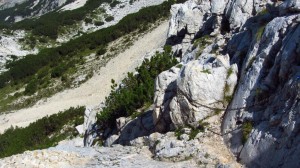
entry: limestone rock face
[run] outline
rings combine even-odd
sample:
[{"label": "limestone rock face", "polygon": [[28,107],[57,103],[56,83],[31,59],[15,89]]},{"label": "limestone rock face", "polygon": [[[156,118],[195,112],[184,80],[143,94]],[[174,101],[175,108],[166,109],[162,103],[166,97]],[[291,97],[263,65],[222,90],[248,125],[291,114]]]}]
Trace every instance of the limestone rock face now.
[{"label": "limestone rock face", "polygon": [[[191,125],[213,113],[212,109],[225,108],[226,104],[220,103],[225,99],[230,102],[222,124],[222,130],[226,135],[224,139],[233,153],[240,158],[242,163],[250,167],[299,167],[300,163],[296,158],[299,154],[299,142],[299,101],[300,73],[299,62],[300,4],[297,0],[276,1],[258,0],[199,1],[190,0],[185,3],[178,5],[176,9],[180,7],[186,10],[174,10],[172,14],[172,22],[177,24],[170,24],[172,37],[177,36],[177,42],[173,47],[174,51],[181,50],[181,68],[176,80],[172,76],[172,82],[177,86],[176,94],[172,93],[164,102],[156,105],[160,108],[156,115],[161,114],[167,114],[173,128],[178,128],[182,126]],[[188,30],[189,24],[195,29],[195,24],[187,22],[185,18],[193,22],[190,16],[184,14],[197,9],[201,10],[194,16],[201,15],[198,19],[203,21],[196,23],[203,23],[198,28],[198,32]],[[245,136],[246,123],[251,123],[250,134]],[[229,78],[225,72],[231,67],[234,73]],[[212,40],[204,40],[208,34]],[[186,139],[185,134],[179,138]],[[228,94],[223,91],[229,90]],[[237,81],[237,71],[239,77]],[[230,93],[235,93],[232,97]],[[223,30],[224,26],[228,28]]]},{"label": "limestone rock face", "polygon": [[172,16],[170,20],[170,24],[168,36],[170,37],[173,36],[177,36],[178,34],[179,33],[185,29],[187,29],[187,33],[191,34],[191,33],[195,34],[199,29],[202,23],[201,17],[202,18],[203,17],[203,13],[197,7],[197,6],[196,2],[192,1],[187,1],[186,3],[182,4],[176,4],[172,6],[171,10],[171,14]]},{"label": "limestone rock face", "polygon": [[[161,116],[165,118],[165,122],[157,125],[158,127],[166,127],[166,121],[170,120],[172,124],[175,128],[189,124],[194,124],[212,114],[216,108],[224,108],[226,96],[232,95],[235,86],[237,82],[237,65],[229,65],[229,56],[223,56],[221,55],[217,57],[208,56],[198,60],[191,61],[182,67],[180,71],[175,71],[175,67],[168,71],[161,73],[156,80],[155,105],[154,115],[157,122]],[[162,130],[161,128],[157,130]]]},{"label": "limestone rock face", "polygon": [[171,41],[170,43],[178,44],[174,46],[173,47],[174,52],[181,52],[184,54],[187,50],[191,42],[194,38],[196,33],[199,32],[200,29],[206,25],[206,23],[205,23],[210,17],[206,18],[205,19],[204,14],[209,13],[211,8],[210,3],[208,0],[201,1],[201,2],[194,0],[190,0],[182,4],[176,4],[172,6],[171,11],[171,16],[168,37],[174,39],[168,40]]},{"label": "limestone rock face", "polygon": [[155,158],[164,161],[181,161],[185,160],[190,157],[196,155],[198,152],[199,146],[195,145],[199,143],[197,140],[185,141],[178,140],[174,135],[174,133],[168,133],[157,140],[155,145],[154,148]]},{"label": "limestone rock face", "polygon": [[114,145],[111,147],[85,147],[85,148],[77,146],[67,143],[48,149],[32,151],[28,151],[22,154],[16,155],[15,156],[2,159],[0,159],[0,167],[16,167],[21,168],[26,167],[53,167],[57,168],[61,167],[66,168],[105,168],[110,167],[110,168],[133,167],[158,168],[163,168],[170,167],[177,168],[188,167],[195,168],[199,167],[196,162],[192,160],[188,160],[181,162],[174,163],[168,162],[163,162],[155,160],[151,158],[152,153],[150,152],[149,148],[144,146],[142,147],[128,146]]},{"label": "limestone rock face", "polygon": [[[156,130],[159,131],[163,131],[166,126],[166,122],[160,119],[162,114],[164,114],[164,116],[163,117],[168,119],[169,121],[169,114],[163,113],[160,112],[165,111],[169,111],[169,104],[172,99],[176,94],[177,90],[177,81],[176,81],[179,74],[180,69],[176,67],[173,67],[172,69],[163,72],[156,78],[155,85],[154,103],[155,107],[153,111],[153,116],[154,124],[157,125]],[[159,124],[157,123],[160,122]]]},{"label": "limestone rock face", "polygon": [[[178,83],[178,88],[180,92],[184,95],[190,100],[196,103],[206,102],[207,103],[213,103],[217,101],[221,101],[223,97],[223,90],[225,83],[227,75],[227,71],[230,67],[229,62],[229,57],[227,57],[226,65],[221,64],[217,65],[217,61],[213,61],[212,63],[202,64],[197,60],[189,62],[186,66],[182,69],[181,74],[177,81]],[[218,57],[215,59],[219,59]],[[224,59],[220,56],[221,58]]]},{"label": "limestone rock face", "polygon": [[84,146],[92,146],[92,145],[94,141],[97,136],[96,131],[97,133],[96,122],[96,117],[97,111],[91,108],[86,108],[84,118],[83,130],[85,138],[84,139]]},{"label": "limestone rock face", "polygon": [[247,20],[251,17],[252,17],[257,13],[263,10],[265,10],[268,3],[271,3],[270,6],[273,5],[270,1],[266,0],[229,0],[229,2],[227,4],[225,14],[230,24],[230,28],[232,29],[236,29],[240,28],[243,24],[245,24]]},{"label": "limestone rock face", "polygon": [[[240,110],[229,110],[226,114],[223,121],[223,129],[224,133],[232,130],[237,130],[232,133],[225,136],[225,140],[233,152],[241,158],[242,162],[248,166],[267,167],[277,167],[280,165],[283,167],[298,167],[300,164],[299,160],[294,158],[300,154],[296,152],[299,148],[299,144],[294,142],[299,142],[300,137],[296,135],[299,130],[299,108],[300,110],[299,99],[300,95],[299,90],[300,83],[299,78],[299,49],[298,45],[300,37],[299,14],[288,14],[288,16],[276,17],[267,22],[260,36],[258,32],[262,30],[261,25],[256,28],[247,27],[247,29],[257,30],[256,33],[249,37],[249,32],[240,33],[240,39],[247,37],[253,44],[246,47],[247,53],[241,67],[241,77],[229,109],[244,108]],[[244,122],[251,122],[253,128],[247,140],[242,143],[243,129],[237,129],[242,128]],[[284,1],[279,8],[285,5],[292,3],[294,1]]]},{"label": "limestone rock face", "polygon": [[155,84],[155,94],[154,101],[155,105],[160,106],[162,106],[164,102],[173,97],[174,94],[176,94],[176,89],[177,85],[176,80],[179,73],[180,69],[176,67],[173,67],[173,68],[167,71],[162,72],[156,79]]},{"label": "limestone rock face", "polygon": [[[132,140],[131,145],[137,147],[148,146],[152,153],[152,158],[156,160],[163,161],[162,163],[167,162],[181,163],[181,162],[189,160],[194,161],[200,166],[214,167],[218,164],[225,165],[231,165],[228,167],[237,168],[242,167],[235,162],[232,156],[229,151],[223,143],[220,136],[215,136],[210,132],[202,132],[192,133],[193,131],[189,128],[183,128],[176,133],[174,132],[170,132],[162,134],[156,132],[151,134],[147,136],[140,137]],[[220,123],[219,116],[215,116],[210,119],[206,120],[211,123],[211,129],[220,129],[220,127],[213,124],[212,123],[216,122]],[[191,135],[194,134],[194,136]]]},{"label": "limestone rock face", "polygon": [[285,11],[294,12],[299,12],[300,10],[300,2],[297,0],[285,0],[281,6],[281,9]]},{"label": "limestone rock face", "polygon": [[228,0],[211,0],[211,12],[214,14],[219,14],[217,15],[223,14],[224,10],[225,9],[228,2]]},{"label": "limestone rock face", "polygon": [[118,135],[112,135],[108,138],[107,138],[104,145],[107,147],[111,147],[112,145],[116,143],[119,137]]},{"label": "limestone rock face", "polygon": [[252,16],[253,6],[253,1],[255,0],[232,0],[227,4],[226,11],[226,16],[228,19],[230,24],[230,28],[232,29],[240,27],[241,25],[245,23],[248,18]]},{"label": "limestone rock face", "polygon": [[203,64],[198,60],[192,61],[187,64],[182,68],[179,76],[177,79],[177,85],[178,87],[177,94],[170,103],[170,116],[173,124],[177,127],[187,124],[192,124],[201,120],[210,115],[214,112],[214,108],[223,108],[223,104],[225,100],[225,96],[232,94],[235,86],[237,82],[237,66],[235,65],[229,66],[229,56],[220,56],[216,58],[211,58],[213,61]]},{"label": "limestone rock face", "polygon": [[105,146],[110,146],[114,144],[129,145],[142,146],[144,145],[137,145],[140,144],[144,144],[144,142],[143,137],[149,135],[155,131],[154,127],[154,123],[153,114],[152,110],[149,110],[135,118],[127,117],[129,118],[120,117],[122,118],[117,119],[117,128],[114,130],[109,130],[107,134],[109,136],[106,140],[105,142]]},{"label": "limestone rock face", "polygon": [[[201,0],[203,1],[195,0],[189,0],[182,4],[176,4],[172,6],[171,11],[171,15],[169,31],[168,36],[169,38],[168,43],[173,44],[173,51],[176,53],[182,53],[183,55],[187,54],[187,51],[190,51],[190,45],[197,35],[202,34],[209,34],[215,36],[219,34],[225,27],[229,26],[231,30],[237,30],[241,28],[246,22],[249,18],[254,16],[261,11],[266,9],[267,4],[272,7],[272,2],[265,0]],[[296,10],[298,2],[290,1],[292,2],[284,2],[285,6],[293,6]]]},{"label": "limestone rock face", "polygon": [[0,9],[4,9],[7,8],[12,7],[16,4],[18,3],[22,3],[27,0],[0,0]]}]

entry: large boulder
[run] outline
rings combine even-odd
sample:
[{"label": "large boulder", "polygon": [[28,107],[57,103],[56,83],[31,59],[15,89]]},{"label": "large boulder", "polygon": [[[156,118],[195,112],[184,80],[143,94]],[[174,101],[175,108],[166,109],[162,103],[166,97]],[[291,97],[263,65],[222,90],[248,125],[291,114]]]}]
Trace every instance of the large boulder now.
[{"label": "large boulder", "polygon": [[189,46],[194,39],[195,36],[204,26],[205,28],[208,23],[212,25],[211,20],[211,14],[207,17],[205,14],[211,13],[211,5],[209,0],[200,1],[194,0],[189,0],[182,4],[176,4],[172,6],[171,11],[171,16],[168,37],[169,38],[168,43],[174,45],[172,50],[176,53],[180,53],[180,52],[184,54],[188,50]]},{"label": "large boulder", "polygon": [[196,123],[201,120],[214,113],[216,109],[221,109],[225,107],[226,103],[227,96],[231,96],[233,94],[234,88],[237,82],[237,65],[229,65],[229,56],[219,56],[215,58],[210,58],[211,62],[203,64],[198,60],[192,61],[183,67],[177,80],[178,89],[176,97],[174,97],[170,103],[170,116],[173,124],[177,127],[188,124],[192,124]]},{"label": "large boulder", "polygon": [[[186,3],[182,4],[178,4],[172,5],[171,12],[170,26],[169,27],[168,37],[175,36],[176,36],[181,32],[186,29],[187,33],[192,34],[193,34],[197,33],[202,25],[203,12],[198,8],[198,3],[197,5],[195,1],[187,1]],[[205,5],[209,6],[209,3]]]},{"label": "large boulder", "polygon": [[[172,99],[176,94],[177,88],[177,81],[176,81],[179,74],[180,68],[179,68],[175,66],[169,70],[163,72],[159,75],[158,76],[155,81],[155,86],[154,103],[153,118],[154,124],[157,125],[156,130],[161,132],[165,130],[168,124],[165,120],[161,120],[161,117],[165,117],[164,118],[169,120],[169,114],[167,113],[160,113],[164,111],[169,111],[169,104]],[[180,66],[182,66],[181,63]]]},{"label": "large boulder", "polygon": [[230,0],[226,8],[226,16],[228,19],[230,24],[230,28],[233,29],[238,28],[243,25],[246,21],[246,20],[252,16],[254,0]]},{"label": "large boulder", "polygon": [[[148,111],[144,112],[137,117],[133,118],[131,116],[127,118],[123,118],[117,119],[117,124],[118,130],[114,131],[118,136],[119,137],[117,142],[120,144],[124,145],[128,145],[139,144],[143,143],[143,139],[136,139],[140,137],[146,136],[154,132],[154,128],[153,115],[152,110],[148,109]],[[119,123],[123,123],[121,127]]]},{"label": "large boulder", "polygon": [[207,57],[204,56],[198,60],[191,61],[182,67],[180,71],[176,70],[176,67],[159,75],[156,81],[155,108],[154,112],[153,112],[155,124],[158,130],[161,131],[171,123],[170,129],[178,128],[178,127],[186,125],[192,125],[212,114],[218,109],[222,109],[228,104],[227,99],[233,94],[234,88],[237,82],[237,65],[230,65],[228,55],[224,56],[220,55],[216,57],[213,55],[207,55]]},{"label": "large boulder", "polygon": [[[263,10],[265,10],[268,3],[273,3],[269,0],[229,0],[226,7],[225,11],[225,15],[230,24],[230,28],[233,29],[231,30],[238,29],[243,26],[250,17],[252,17]],[[273,6],[273,4],[268,5],[271,6]]]}]

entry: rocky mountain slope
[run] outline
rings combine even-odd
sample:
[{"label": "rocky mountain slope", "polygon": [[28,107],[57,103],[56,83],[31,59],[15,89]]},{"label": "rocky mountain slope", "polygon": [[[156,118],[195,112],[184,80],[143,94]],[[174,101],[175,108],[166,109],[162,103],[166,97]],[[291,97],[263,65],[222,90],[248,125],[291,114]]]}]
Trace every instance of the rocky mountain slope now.
[{"label": "rocky mountain slope", "polygon": [[[154,165],[179,166],[222,167],[242,167],[234,161],[237,160],[246,167],[300,167],[299,154],[300,106],[299,102],[300,90],[299,48],[300,30],[300,4],[298,0],[272,1],[260,0],[189,0],[182,4],[172,5],[168,37],[165,43],[172,45],[172,49],[180,63],[169,70],[162,72],[156,79],[154,104],[144,113],[137,117],[123,117],[116,120],[116,127],[98,130],[96,119],[97,110],[87,110],[84,125],[77,128],[81,133],[85,133],[84,142],[86,146],[92,146],[97,138],[105,138],[105,145],[112,148],[99,147],[98,152],[107,150],[111,153],[118,151],[123,156],[117,157],[110,155],[106,158],[96,154],[84,165],[116,166],[129,166],[133,167],[140,164],[139,157],[125,154],[129,148],[142,155],[147,154],[143,159],[151,157],[156,160],[177,162],[175,165],[155,161]],[[33,156],[33,151],[1,160],[0,165],[16,165],[16,161]],[[40,164],[49,163],[45,159],[49,151],[38,151]],[[62,148],[64,152],[74,152],[74,141]],[[137,159],[129,164],[123,165],[126,161],[122,161],[124,157]],[[77,148],[81,152],[87,150],[96,152],[94,147],[81,149]],[[80,158],[92,155],[81,154]],[[126,145],[132,147],[123,147],[118,144]],[[72,160],[67,166],[72,165]],[[27,162],[23,164],[33,164]]]},{"label": "rocky mountain slope", "polygon": [[166,119],[161,124],[161,128],[168,126],[177,128],[184,125],[197,125],[198,121],[214,113],[218,110],[225,110],[222,126],[222,131],[225,142],[238,159],[248,167],[299,167],[300,163],[298,159],[299,138],[299,55],[298,51],[299,31],[299,1],[295,0],[277,1],[251,1],[241,0],[217,1],[201,1],[191,0],[182,5],[173,5],[172,12],[171,25],[169,35],[169,43],[174,45],[174,51],[182,54],[182,67],[179,71],[173,69],[158,76],[155,116],[163,115]]},{"label": "rocky mountain slope", "polygon": [[[85,14],[87,18],[94,22],[89,22],[85,19],[77,22],[72,25],[62,26],[59,28],[64,30],[63,33],[59,33],[57,38],[52,40],[48,40],[48,38],[42,35],[34,36],[31,30],[24,30],[24,28],[10,29],[5,28],[1,29],[0,34],[0,73],[6,70],[5,68],[5,64],[10,61],[21,58],[29,54],[36,54],[40,50],[44,48],[48,48],[55,47],[72,39],[79,37],[84,34],[93,32],[103,28],[105,28],[116,24],[124,17],[129,14],[137,12],[144,7],[157,5],[162,3],[167,0],[142,0],[136,1],[124,0],[120,0],[115,6],[111,6],[108,1],[103,3],[99,6],[94,7],[95,9]],[[65,5],[58,11],[53,12],[56,13],[60,13],[66,10],[71,10],[82,9],[86,2],[85,0],[76,0]],[[5,10],[0,11],[0,17],[7,18],[1,12],[9,15],[9,12],[5,12]],[[63,0],[65,2],[58,1],[48,1],[52,3],[57,3],[61,4],[60,7],[66,2]],[[45,39],[49,41],[45,43],[38,42],[40,41],[36,39]],[[113,19],[108,21],[104,20],[110,15]],[[43,12],[38,15],[31,15],[34,16],[40,16],[46,12]],[[46,6],[48,5],[40,4],[42,6]],[[37,9],[41,10],[42,8],[38,7]],[[101,25],[96,24],[101,22]],[[33,41],[29,40],[33,38]],[[35,44],[32,46],[29,44]],[[13,11],[15,9],[10,9]]]},{"label": "rocky mountain slope", "polygon": [[63,142],[56,147],[47,150],[43,150],[31,152],[26,152],[21,155],[17,155],[13,157],[4,159],[5,160],[0,161],[0,167],[65,167],[63,168],[73,167],[77,168],[82,167],[91,168],[95,167],[104,168],[109,167],[116,168],[129,167],[136,168],[143,167],[148,168],[153,167],[162,168],[167,167],[178,168],[182,168],[197,167],[196,163],[190,160],[179,163],[164,162],[156,161],[151,158],[151,153],[147,147],[124,147],[119,145],[112,147],[94,148],[92,147],[84,148],[81,143],[82,139],[76,139],[71,142]]},{"label": "rocky mountain slope", "polygon": [[15,4],[24,2],[26,0],[0,0],[0,5],[1,9],[9,8],[14,6]]},{"label": "rocky mountain slope", "polygon": [[[0,115],[0,133],[12,126],[24,127],[32,122],[45,116],[54,114],[58,112],[72,107],[81,106],[93,107],[98,105],[105,100],[105,97],[108,96],[111,90],[111,79],[120,82],[128,72],[132,72],[141,64],[145,57],[153,55],[157,48],[162,47],[165,42],[163,39],[157,40],[160,37],[167,37],[168,24],[165,20],[161,25],[150,32],[144,35],[134,42],[132,46],[125,50],[110,61],[103,67],[87,82],[76,88],[68,89],[56,94],[49,98],[40,100],[39,102],[32,107],[24,109],[18,110],[12,113]],[[144,46],[145,42],[150,44],[146,47]],[[112,44],[112,46],[116,47],[117,43]],[[26,117],[23,116],[27,113]],[[118,69],[114,68],[118,66]],[[102,88],[99,88],[100,84]]]},{"label": "rocky mountain slope", "polygon": [[[62,0],[50,0],[52,1],[46,0],[13,0],[11,1],[4,1],[0,2],[0,9],[2,9],[1,13],[0,22],[17,22],[23,20],[27,18],[37,17],[52,11],[60,8],[73,2],[74,1]],[[80,1],[82,0],[77,0],[77,4]]]}]

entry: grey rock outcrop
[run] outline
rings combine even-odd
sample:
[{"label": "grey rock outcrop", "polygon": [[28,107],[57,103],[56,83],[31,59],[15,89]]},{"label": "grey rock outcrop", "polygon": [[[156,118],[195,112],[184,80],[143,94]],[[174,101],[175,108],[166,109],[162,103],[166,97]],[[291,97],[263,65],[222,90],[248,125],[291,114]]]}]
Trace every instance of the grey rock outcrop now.
[{"label": "grey rock outcrop", "polygon": [[[250,106],[247,110],[232,111],[228,112],[224,119],[224,131],[239,128],[238,121],[250,120],[253,124],[253,130],[245,144],[241,143],[242,130],[228,135],[226,139],[234,153],[238,155],[246,165],[251,166],[263,167],[267,166],[276,167],[280,165],[283,167],[298,167],[300,163],[294,158],[300,154],[293,153],[294,149],[298,149],[299,145],[293,142],[298,141],[300,137],[295,135],[299,130],[299,114],[300,110],[299,99],[299,82],[298,78],[299,74],[298,45],[300,37],[299,16],[298,14],[285,17],[277,17],[268,23],[262,36],[261,40],[255,39],[256,43],[250,48],[243,65],[243,73],[233,100],[229,108],[236,108]],[[251,117],[243,117],[249,113]],[[257,106],[251,107],[253,103]]]},{"label": "grey rock outcrop", "polygon": [[[181,68],[180,72],[176,71],[174,66],[171,70],[161,73],[156,80],[155,105],[156,109],[153,113],[157,121],[160,115],[166,119],[164,121],[171,119],[172,126],[176,128],[189,124],[193,125],[199,121],[214,113],[215,109],[220,109],[224,108],[226,96],[231,96],[237,81],[237,65],[229,65],[229,56],[221,56],[216,57],[207,55],[206,59],[203,57],[198,60],[191,61]],[[159,130],[160,130],[166,126],[158,124]]]},{"label": "grey rock outcrop", "polygon": [[16,167],[20,168],[27,167],[53,167],[57,168],[61,167],[68,168],[108,168],[122,168],[126,167],[135,168],[143,167],[144,168],[165,168],[167,167],[180,168],[184,167],[195,168],[199,167],[194,160],[189,160],[175,163],[158,161],[151,158],[152,154],[148,147],[140,147],[128,146],[114,145],[111,147],[86,147],[84,148],[67,143],[61,144],[56,147],[51,148],[42,150],[30,151],[25,152],[25,153],[2,159],[0,159],[0,167]]},{"label": "grey rock outcrop", "polygon": [[163,117],[167,120],[170,121],[169,114],[165,113],[160,113],[163,111],[170,111],[169,103],[176,94],[177,90],[177,82],[176,80],[179,74],[180,68],[176,67],[174,67],[170,69],[170,70],[162,72],[156,79],[155,83],[155,87],[154,102],[155,107],[152,115],[153,115],[154,124],[156,125],[156,130],[159,131],[164,131],[168,124],[163,120],[161,120],[161,117]]},{"label": "grey rock outcrop", "polygon": [[[188,124],[193,124],[213,114],[215,109],[222,109],[224,106],[225,97],[232,94],[237,81],[237,66],[235,65],[229,66],[229,57],[224,56],[220,56],[216,58],[212,57],[210,59],[215,59],[214,61],[203,64],[198,60],[189,62],[188,64],[183,67],[177,80],[178,89],[177,94],[170,103],[170,115],[173,125],[177,127]],[[227,72],[231,71],[230,74]]]},{"label": "grey rock outcrop", "polygon": [[[216,136],[210,132],[202,132],[192,133],[193,131],[189,128],[184,128],[177,132],[169,132],[164,134],[156,133],[158,132],[153,133],[148,136],[140,137],[133,140],[132,141],[131,145],[137,147],[148,146],[152,154],[152,158],[159,161],[168,162],[174,162],[176,163],[188,160],[192,160],[197,163],[199,167],[214,167],[219,164],[224,165],[229,165],[233,168],[238,168],[241,166],[236,163],[221,139],[221,136]],[[213,122],[217,122],[220,123],[219,116],[214,118],[209,121],[212,129],[215,129]],[[215,144],[212,147],[211,143]]]},{"label": "grey rock outcrop", "polygon": [[[168,37],[170,38],[175,37],[169,41],[172,41],[169,43],[173,43],[178,44],[173,46],[173,52],[178,53],[182,52],[183,54],[187,51],[189,46],[194,38],[197,32],[203,27],[207,24],[206,21],[210,24],[212,24],[209,20],[210,17],[205,17],[205,14],[210,13],[211,5],[210,7],[210,2],[207,0],[201,1],[192,0],[188,1],[183,4],[176,4],[172,6],[171,11],[171,16]],[[217,8],[213,10],[219,10]]]},{"label": "grey rock outcrop", "polygon": [[192,156],[195,156],[198,152],[200,150],[198,145],[199,141],[195,140],[187,141],[183,141],[176,139],[173,132],[171,132],[164,135],[157,140],[154,147],[154,151],[156,159],[164,161],[182,161]]},{"label": "grey rock outcrop", "polygon": [[84,146],[92,146],[94,141],[98,135],[97,136],[97,132],[96,117],[97,111],[91,108],[86,108],[84,116],[83,133],[84,131]]},{"label": "grey rock outcrop", "polygon": [[[216,109],[224,107],[222,103],[212,103],[221,101],[225,94],[220,94],[224,89],[224,84],[229,82],[224,77],[224,67],[235,66],[235,72],[239,71],[239,81],[232,100],[224,117],[222,128],[223,133],[226,133],[225,140],[231,150],[248,167],[300,167],[300,162],[296,158],[299,154],[298,135],[300,128],[299,117],[299,85],[300,78],[299,57],[299,25],[300,21],[299,10],[300,3],[296,0],[276,1],[243,0],[213,1],[196,1],[190,0],[184,4],[178,5],[176,9],[180,6],[183,10],[172,11],[171,34],[182,40],[173,47],[174,51],[182,50],[182,67],[175,81],[173,76],[172,81],[165,83],[176,83],[177,87],[176,94],[172,93],[165,102],[156,104],[160,109],[160,113],[168,113],[173,125],[177,128],[182,125],[190,125],[213,113],[210,109],[199,106],[202,104]],[[230,60],[218,68],[213,64],[214,59],[226,54],[230,54]],[[206,41],[200,40],[201,46],[195,45],[198,38],[208,34],[221,40],[210,41],[208,46]],[[201,10],[195,16],[202,15],[196,18],[184,14],[201,7]],[[222,27],[227,21],[230,29],[223,34],[215,30]],[[185,22],[187,18],[192,22],[202,23],[197,28],[194,23]],[[198,28],[198,32],[187,30],[190,23],[194,30]],[[237,75],[231,80],[234,87],[236,83]],[[251,129],[249,135],[245,135],[246,129]],[[252,128],[244,128],[247,123]],[[207,18],[211,19],[209,24]],[[217,49],[222,47],[222,51]],[[206,74],[202,72],[211,72]]]},{"label": "grey rock outcrop", "polygon": [[[222,138],[232,152],[247,167],[300,167],[300,100],[300,27],[299,0],[291,0],[273,2],[264,0],[225,0],[221,1],[213,0],[189,0],[185,3],[172,6],[172,15],[170,23],[169,37],[175,41],[173,48],[176,54],[182,52],[181,63],[158,76],[155,83],[154,112],[149,111],[136,118],[118,118],[117,123],[117,130],[109,130],[114,133],[106,141],[106,145],[113,148],[101,148],[102,154],[109,154],[109,158],[101,157],[97,160],[102,164],[107,162],[110,167],[124,151],[136,154],[135,158],[144,152],[138,150],[148,145],[147,157],[165,161],[181,161],[191,159],[191,163],[202,163],[209,166],[230,167],[232,159],[228,159],[230,163],[219,163],[220,157],[225,155],[230,158],[223,143]],[[194,132],[203,120],[208,121],[210,125],[201,132]],[[216,110],[223,110],[227,109],[224,115],[220,114],[216,115]],[[224,32],[220,30],[227,22],[229,29]],[[135,146],[122,148],[114,143]],[[161,133],[176,129],[176,132]],[[102,150],[108,150],[113,153],[106,153]],[[219,127],[222,118],[222,128]],[[160,133],[154,133],[154,128]],[[196,134],[192,139],[190,134]],[[218,133],[221,129],[223,134]]]},{"label": "grey rock outcrop", "polygon": [[116,144],[118,139],[119,139],[119,136],[117,135],[112,135],[105,140],[105,144],[103,144],[107,147],[110,147],[114,144]]},{"label": "grey rock outcrop", "polygon": [[228,0],[211,0],[211,12],[214,14],[220,15],[223,14],[224,11],[226,7],[226,5],[228,2]]},{"label": "grey rock outcrop", "polygon": [[252,16],[253,8],[253,1],[255,0],[232,0],[227,4],[226,11],[226,16],[228,19],[230,24],[230,28],[233,29],[238,28],[246,22],[246,20]]},{"label": "grey rock outcrop", "polygon": [[148,109],[148,111],[147,111],[142,114],[142,113],[137,117],[134,118],[130,117],[127,118],[123,117],[117,119],[117,128],[113,130],[106,130],[103,134],[106,139],[104,143],[105,146],[110,146],[114,144],[129,145],[139,146],[143,146],[144,142],[144,137],[148,136],[149,135],[155,131],[154,126],[154,122],[152,110]]},{"label": "grey rock outcrop", "polygon": [[[196,0],[189,0],[182,4],[177,4],[172,6],[170,24],[168,36],[170,38],[169,43],[173,45],[173,52],[178,53],[187,54],[186,51],[190,50],[189,46],[198,35],[205,34],[218,35],[224,29],[228,29],[225,27],[229,26],[231,30],[239,29],[248,19],[258,13],[265,9],[266,3],[271,3],[266,0],[204,0],[200,1]],[[294,2],[290,2],[291,6],[296,6]]]},{"label": "grey rock outcrop", "polygon": [[297,0],[285,0],[281,6],[280,5],[281,11],[282,13],[295,12],[300,12],[300,2]]},{"label": "grey rock outcrop", "polygon": [[[184,4],[176,4],[172,6],[171,10],[171,14],[172,16],[170,20],[170,24],[168,36],[170,37],[173,36],[177,36],[178,33],[184,29],[187,29],[187,32],[191,34],[193,33],[194,35],[199,29],[199,28],[202,24],[201,19],[198,18],[204,17],[203,16],[201,12],[197,7],[197,5],[195,2],[191,1],[188,1]],[[196,17],[197,19],[194,18]]]},{"label": "grey rock outcrop", "polygon": [[[144,145],[149,146],[155,158],[160,160],[179,161],[189,158],[189,153],[202,159],[206,154],[198,151],[207,149],[202,146],[205,142],[204,133],[199,133],[194,140],[190,140],[191,130],[199,126],[199,122],[215,114],[217,110],[227,109],[222,122],[222,130],[224,141],[232,152],[248,167],[299,167],[300,115],[300,77],[299,58],[300,28],[299,1],[289,0],[281,2],[262,1],[254,0],[202,1],[190,0],[183,4],[174,5],[171,11],[172,15],[170,23],[169,37],[173,42],[173,49],[177,55],[181,53],[181,63],[169,70],[162,73],[157,77],[155,85],[154,112],[141,118],[137,118],[127,123],[125,119],[118,122],[124,126],[119,136],[118,143],[136,146],[140,147]],[[152,130],[155,125],[156,131],[163,132],[187,127],[191,127],[176,137],[174,133],[160,134],[147,131],[143,132],[143,126],[138,123],[148,123],[147,128]],[[223,33],[221,29],[227,22],[229,29]],[[228,164],[220,164],[219,167],[226,167]],[[206,161],[210,163],[214,161]]]}]

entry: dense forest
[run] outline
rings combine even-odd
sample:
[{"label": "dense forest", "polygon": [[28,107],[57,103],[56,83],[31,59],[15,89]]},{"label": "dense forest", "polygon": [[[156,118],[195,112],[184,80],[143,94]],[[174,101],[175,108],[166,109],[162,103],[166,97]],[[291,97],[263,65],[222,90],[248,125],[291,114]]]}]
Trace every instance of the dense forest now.
[{"label": "dense forest", "polygon": [[97,116],[98,120],[98,124],[104,129],[108,127],[113,128],[115,124],[116,119],[120,117],[127,117],[133,115],[137,109],[141,108],[147,104],[152,104],[154,96],[154,88],[155,78],[162,72],[170,68],[178,63],[176,59],[172,55],[170,46],[165,46],[164,53],[156,53],[150,60],[146,59],[139,68],[136,69],[138,75],[133,75],[133,73],[128,73],[127,77],[122,81],[120,86],[118,87],[112,79],[112,86],[113,90],[110,95],[106,98],[105,105],[101,112],[99,112]]},{"label": "dense forest", "polygon": [[6,130],[4,134],[0,134],[0,158],[10,156],[16,154],[21,153],[27,150],[44,149],[56,145],[60,141],[70,137],[78,135],[77,130],[76,132],[75,126],[83,124],[83,119],[85,108],[83,107],[76,108],[71,108],[63,112],[58,113],[50,116],[51,117],[45,117],[36,121],[25,128],[11,128]]}]

